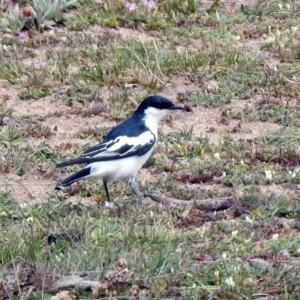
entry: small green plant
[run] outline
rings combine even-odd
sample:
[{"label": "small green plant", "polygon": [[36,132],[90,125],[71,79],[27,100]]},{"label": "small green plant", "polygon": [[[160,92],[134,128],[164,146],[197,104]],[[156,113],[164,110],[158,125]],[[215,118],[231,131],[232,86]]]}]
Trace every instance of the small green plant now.
[{"label": "small green plant", "polygon": [[52,92],[49,88],[45,87],[41,88],[29,87],[19,93],[19,95],[20,99],[24,100],[35,99],[39,99],[48,96],[52,94]]},{"label": "small green plant", "polygon": [[18,34],[22,29],[24,26],[26,22],[26,20],[25,18],[21,19],[20,16],[21,12],[18,4],[17,3],[14,7],[9,10],[9,13],[7,18],[1,18],[0,20],[2,27],[4,27],[6,31],[14,34]]},{"label": "small green plant", "polygon": [[274,1],[262,0],[255,3],[257,4],[251,5],[245,4],[241,4],[240,9],[243,14],[250,16],[263,16],[263,15],[267,16],[279,14],[285,14],[290,13],[293,9],[294,7],[295,6],[287,1]]},{"label": "small green plant", "polygon": [[64,15],[63,14],[64,10],[77,4],[77,0],[67,0],[69,1],[63,0],[33,0],[32,3],[35,12],[35,16],[37,23],[38,29],[41,29],[46,27],[53,26],[57,23],[61,23],[64,19]]},{"label": "small green plant", "polygon": [[162,90],[168,83],[171,75],[175,73],[178,68],[178,61],[175,54],[171,56],[166,49],[166,45],[158,44],[154,41],[147,42],[141,39],[139,40],[130,40],[120,48],[113,50],[112,59],[114,67],[113,70],[119,70],[123,71],[118,76],[121,83],[138,83],[145,87],[148,93],[151,93],[155,90]]},{"label": "small green plant", "polygon": [[[69,49],[57,53],[54,58],[55,59],[53,69],[51,74],[53,78],[54,81],[59,81],[57,82],[65,83],[69,81],[69,76],[71,72],[71,67],[72,65],[76,60],[78,56],[77,52],[73,50]],[[47,53],[48,59],[52,58],[51,57],[51,53]]]},{"label": "small green plant", "polygon": [[5,80],[12,84],[16,84],[20,83],[20,80],[22,76],[23,70],[19,62],[15,60],[11,59],[0,63],[0,78]]},{"label": "small green plant", "polygon": [[67,26],[71,28],[72,30],[81,31],[85,29],[87,29],[90,24],[88,20],[83,16],[79,15],[74,15],[76,16],[70,16],[67,21]]},{"label": "small green plant", "polygon": [[106,21],[106,25],[111,28],[117,28],[118,24],[117,18],[115,13],[111,8],[109,11],[109,17]]},{"label": "small green plant", "polygon": [[232,98],[232,93],[230,89],[226,88],[225,84],[223,88],[217,88],[215,92],[213,93],[209,93],[209,94],[204,91],[193,91],[185,93],[182,93],[178,94],[177,98],[182,102],[189,103],[193,106],[213,107],[218,107],[218,106],[230,103]]},{"label": "small green plant", "polygon": [[170,15],[182,13],[189,13],[193,14],[197,12],[198,11],[198,7],[201,5],[201,1],[197,0],[179,1],[181,0],[173,0],[171,1],[163,2],[162,8],[159,10],[162,12],[164,12]]},{"label": "small green plant", "polygon": [[47,77],[46,63],[42,61],[40,61],[39,64],[39,68],[37,68],[33,67],[23,72],[27,74],[27,86],[31,87],[40,88],[46,85]]},{"label": "small green plant", "polygon": [[1,154],[0,159],[0,172],[7,173],[9,173],[11,167],[15,166],[17,163],[19,159],[19,148],[21,144],[23,141],[22,136],[23,130],[18,128],[16,125],[10,124],[1,128],[0,133],[0,150]]},{"label": "small green plant", "polygon": [[14,147],[18,147],[22,142],[20,130],[14,125],[8,125],[4,127],[3,127],[0,132],[0,144],[4,145],[6,148],[10,150],[11,149]]},{"label": "small green plant", "polygon": [[42,162],[57,162],[58,158],[58,154],[56,149],[50,145],[45,142],[43,143],[41,143],[35,150],[31,157],[31,159],[35,159]]},{"label": "small green plant", "polygon": [[263,41],[265,42],[261,45],[261,49],[267,49],[273,46],[276,46],[284,48],[285,47],[290,46],[297,43],[296,37],[295,36],[298,29],[298,27],[294,26],[293,27],[286,29],[282,30],[278,29],[273,30],[269,29],[269,32],[267,38]]},{"label": "small green plant", "polygon": [[154,30],[164,29],[168,27],[168,23],[160,15],[154,14],[156,15],[150,16],[148,18],[147,23],[149,27],[149,29]]},{"label": "small green plant", "polygon": [[82,80],[88,85],[92,82],[96,83],[98,87],[103,87],[105,82],[109,76],[107,68],[104,63],[97,63],[96,65],[88,67],[86,66],[81,66],[79,69],[79,75]]}]

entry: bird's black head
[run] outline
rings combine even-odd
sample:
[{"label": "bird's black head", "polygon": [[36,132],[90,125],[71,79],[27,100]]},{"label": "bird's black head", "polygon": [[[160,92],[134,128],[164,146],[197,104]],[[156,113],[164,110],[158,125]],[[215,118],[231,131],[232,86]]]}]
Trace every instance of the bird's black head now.
[{"label": "bird's black head", "polygon": [[184,109],[181,107],[176,105],[166,98],[161,96],[155,95],[154,95],[146,98],[142,101],[137,110],[138,111],[144,111],[148,108],[155,108],[161,110],[167,110]]}]

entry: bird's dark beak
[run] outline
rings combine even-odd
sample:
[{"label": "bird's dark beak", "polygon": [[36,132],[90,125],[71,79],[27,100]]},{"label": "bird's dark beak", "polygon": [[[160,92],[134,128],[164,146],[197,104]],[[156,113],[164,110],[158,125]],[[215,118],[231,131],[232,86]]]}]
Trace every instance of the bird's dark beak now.
[{"label": "bird's dark beak", "polygon": [[185,108],[180,106],[174,105],[173,106],[171,109],[173,110],[182,109],[182,110]]}]

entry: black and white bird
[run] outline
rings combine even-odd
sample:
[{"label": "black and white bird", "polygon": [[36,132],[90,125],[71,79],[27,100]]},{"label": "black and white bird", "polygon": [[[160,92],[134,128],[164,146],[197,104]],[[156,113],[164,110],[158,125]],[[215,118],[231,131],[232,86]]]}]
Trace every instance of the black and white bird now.
[{"label": "black and white bird", "polygon": [[139,193],[136,185],[135,178],[138,172],[147,160],[151,154],[157,141],[158,127],[161,120],[171,111],[183,108],[174,104],[166,98],[156,95],[145,98],[131,116],[115,127],[108,133],[102,142],[88,149],[80,157],[55,165],[59,168],[77,164],[85,164],[87,165],[58,184],[55,189],[59,190],[72,184],[80,180],[90,178],[102,178],[108,202],[112,202],[108,190],[108,183],[121,180],[129,177],[129,185],[133,193],[139,198]]}]

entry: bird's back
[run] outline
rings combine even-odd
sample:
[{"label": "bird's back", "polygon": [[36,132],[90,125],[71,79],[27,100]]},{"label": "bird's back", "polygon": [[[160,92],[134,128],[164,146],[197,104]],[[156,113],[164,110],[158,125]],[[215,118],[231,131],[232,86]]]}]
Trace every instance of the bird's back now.
[{"label": "bird's back", "polygon": [[103,141],[103,142],[107,142],[111,140],[113,140],[119,136],[137,137],[143,132],[149,129],[145,127],[145,122],[141,118],[139,114],[135,113],[131,116],[131,117],[125,120],[112,129],[106,136]]}]

